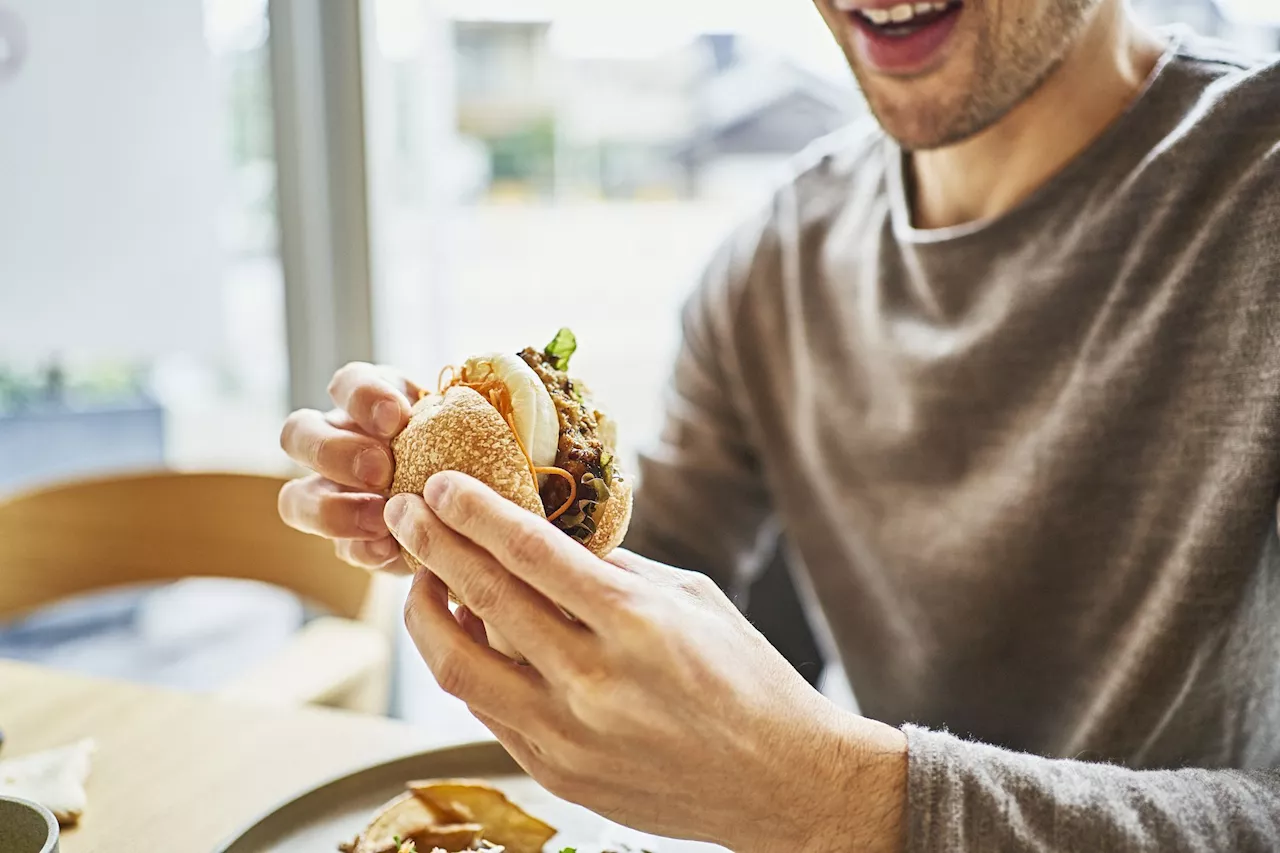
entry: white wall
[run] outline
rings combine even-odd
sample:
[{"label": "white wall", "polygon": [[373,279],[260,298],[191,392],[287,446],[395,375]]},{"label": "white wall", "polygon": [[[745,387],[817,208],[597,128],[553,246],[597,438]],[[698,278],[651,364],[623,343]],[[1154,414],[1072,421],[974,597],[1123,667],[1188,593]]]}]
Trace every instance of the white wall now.
[{"label": "white wall", "polygon": [[217,213],[225,170],[217,139],[219,112],[210,57],[204,41],[201,0],[0,0],[0,6],[24,20],[29,48],[25,64],[16,77],[0,83],[0,358],[37,359],[56,351],[79,357],[141,357],[177,351],[212,357],[222,343],[222,256],[218,245]]}]

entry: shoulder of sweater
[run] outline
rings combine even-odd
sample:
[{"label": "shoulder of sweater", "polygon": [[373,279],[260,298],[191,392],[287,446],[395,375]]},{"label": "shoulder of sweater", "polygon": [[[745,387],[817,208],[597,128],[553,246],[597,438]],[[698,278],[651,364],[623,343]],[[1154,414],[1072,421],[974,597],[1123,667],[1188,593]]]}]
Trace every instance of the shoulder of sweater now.
[{"label": "shoulder of sweater", "polygon": [[720,245],[705,273],[701,286],[692,298],[702,320],[733,327],[744,311],[750,314],[771,313],[782,296],[780,284],[786,277],[786,247],[798,248],[807,232],[836,218],[849,204],[858,182],[883,183],[886,135],[870,114],[812,143],[791,158],[786,178],[755,211],[743,218]]},{"label": "shoulder of sweater", "polygon": [[1163,30],[1169,37],[1176,40],[1173,59],[1174,65],[1197,76],[1217,79],[1225,77],[1236,78],[1277,68],[1280,64],[1280,53],[1251,49],[1239,44],[1199,34],[1184,26],[1176,26]]},{"label": "shoulder of sweater", "polygon": [[[1264,55],[1187,31],[1171,33],[1178,42],[1152,94],[1158,106],[1148,113],[1153,118],[1145,133],[1149,151],[1144,155],[1143,170],[1151,168],[1166,183],[1172,174],[1185,189],[1200,194],[1222,191],[1239,192],[1249,183],[1271,185],[1280,174],[1280,54]],[[1274,202],[1265,206],[1274,211]]]},{"label": "shoulder of sweater", "polygon": [[815,140],[790,159],[785,178],[756,210],[742,220],[722,247],[721,260],[739,265],[778,245],[797,231],[835,216],[848,204],[856,181],[879,183],[883,178],[886,135],[874,118],[869,113],[841,129]]}]

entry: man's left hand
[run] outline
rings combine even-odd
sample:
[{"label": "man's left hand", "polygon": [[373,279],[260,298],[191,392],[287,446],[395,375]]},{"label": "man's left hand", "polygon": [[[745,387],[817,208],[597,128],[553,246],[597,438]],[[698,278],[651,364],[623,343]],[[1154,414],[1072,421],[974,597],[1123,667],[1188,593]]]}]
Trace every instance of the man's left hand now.
[{"label": "man's left hand", "polygon": [[[422,498],[408,494],[389,501],[385,518],[395,537],[430,570],[419,572],[406,605],[406,624],[421,654],[444,689],[464,701],[532,777],[552,792],[629,826],[657,834],[716,842],[740,851],[898,850],[903,846],[906,763],[905,737],[896,729],[840,711],[811,688],[705,577],[620,552],[604,562],[556,529],[466,476],[446,472],[429,480]],[[487,647],[482,624],[493,624],[529,661],[519,665]],[[454,614],[449,611],[447,589],[468,605]]]}]

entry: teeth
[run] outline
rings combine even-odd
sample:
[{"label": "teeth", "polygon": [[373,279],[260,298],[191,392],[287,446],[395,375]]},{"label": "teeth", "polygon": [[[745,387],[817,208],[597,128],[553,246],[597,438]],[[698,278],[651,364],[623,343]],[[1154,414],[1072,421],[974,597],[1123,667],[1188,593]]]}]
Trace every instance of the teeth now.
[{"label": "teeth", "polygon": [[910,3],[902,3],[886,8],[859,8],[859,4],[866,0],[833,0],[833,4],[837,10],[844,12],[856,12],[872,23],[879,26],[908,23],[919,16],[946,11],[952,4],[947,0],[935,0]]}]

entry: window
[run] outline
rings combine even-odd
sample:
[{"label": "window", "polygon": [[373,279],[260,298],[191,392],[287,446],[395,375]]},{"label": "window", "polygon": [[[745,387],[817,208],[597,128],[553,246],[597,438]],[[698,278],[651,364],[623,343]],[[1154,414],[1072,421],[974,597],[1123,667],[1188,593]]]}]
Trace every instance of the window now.
[{"label": "window", "polygon": [[0,78],[4,133],[0,135],[0,234],[0,491],[102,471],[148,467],[278,469],[282,461],[274,440],[284,409],[285,358],[282,289],[275,247],[274,175],[266,59],[265,3],[218,0],[158,4],[131,0],[103,6],[80,4],[74,14],[38,0],[8,0],[0,24],[12,45],[22,33],[23,53]]}]

